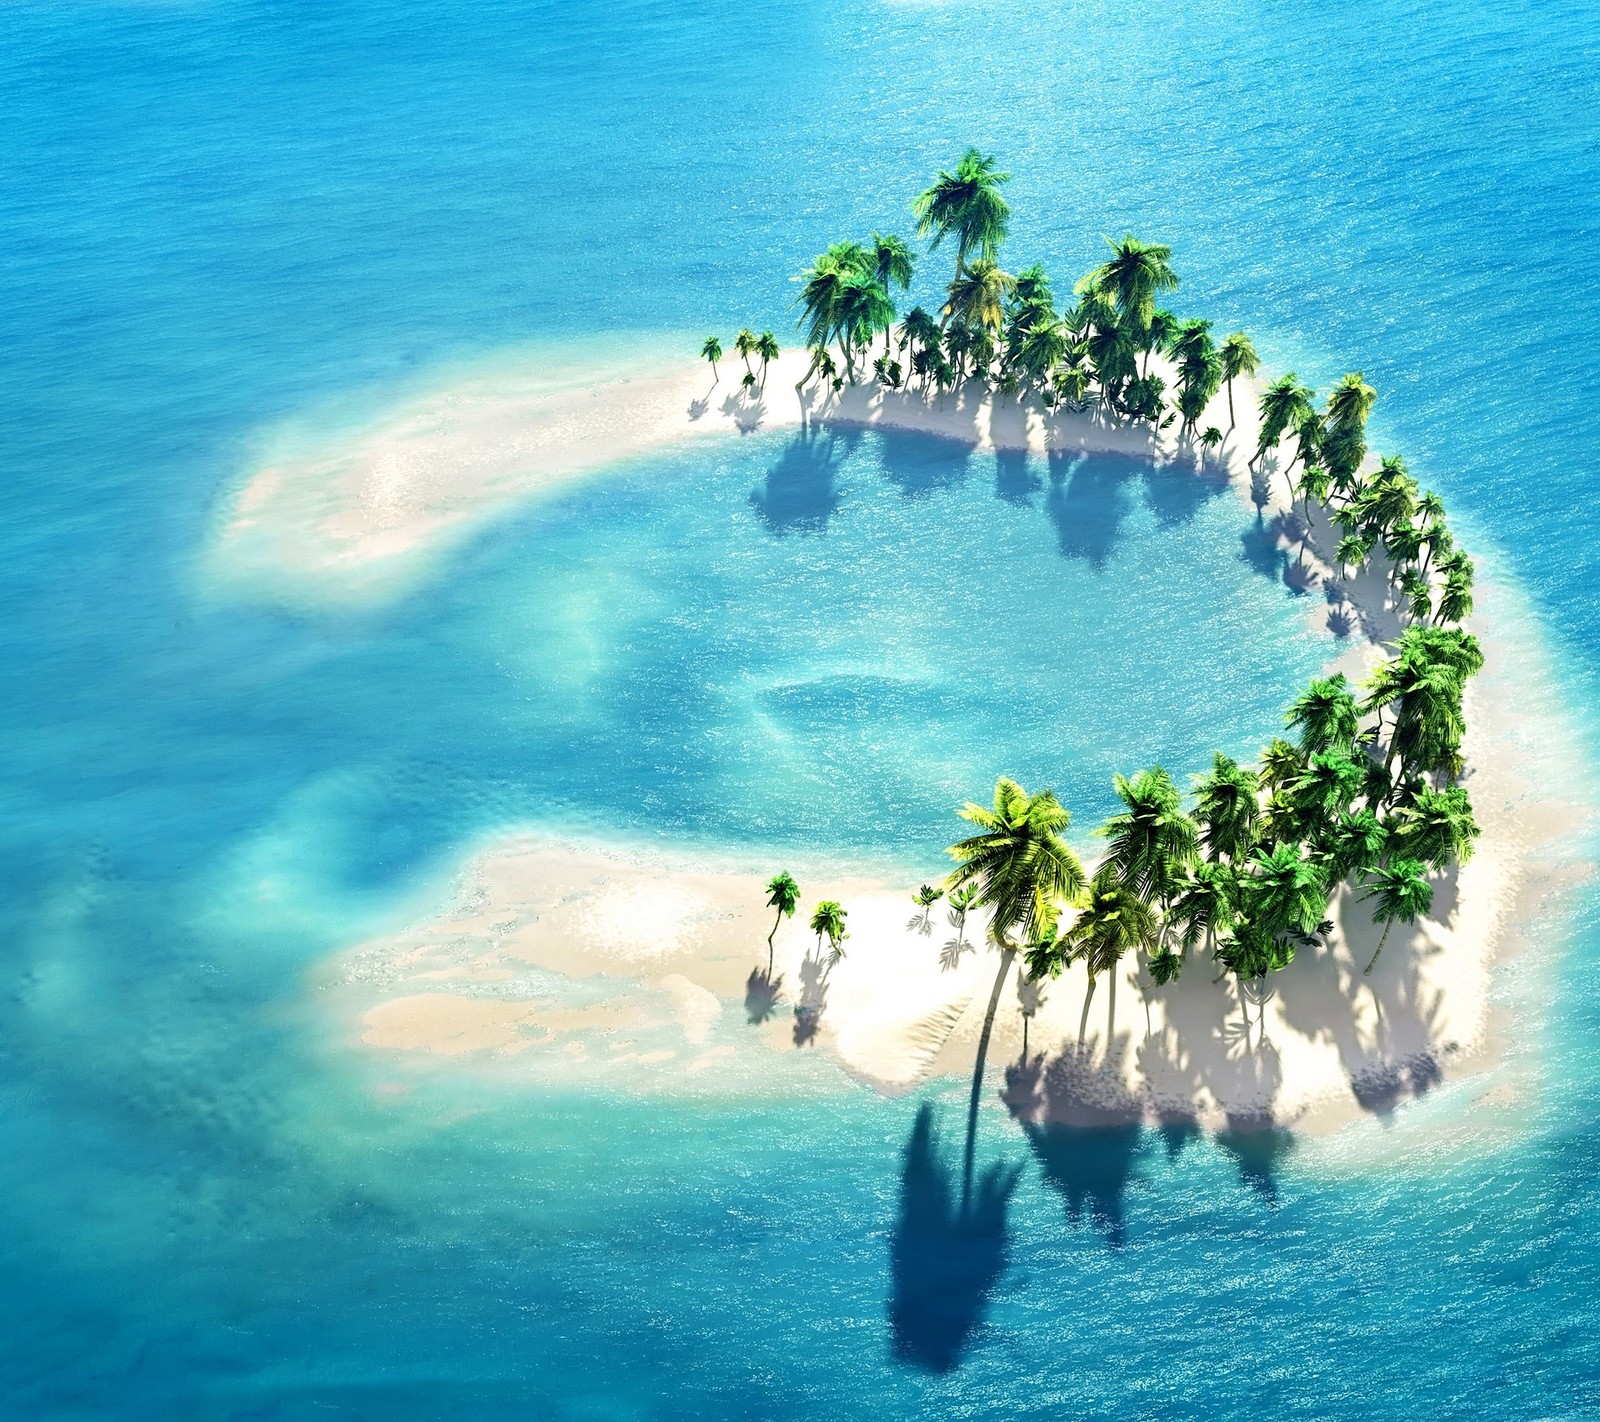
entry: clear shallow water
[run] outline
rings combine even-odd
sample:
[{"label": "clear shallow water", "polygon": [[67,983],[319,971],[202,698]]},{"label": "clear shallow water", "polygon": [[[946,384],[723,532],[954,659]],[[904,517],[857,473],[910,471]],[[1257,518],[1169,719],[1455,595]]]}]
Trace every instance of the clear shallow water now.
[{"label": "clear shallow water", "polygon": [[[930,1171],[900,1172],[917,1107],[842,1089],[740,1105],[523,1095],[466,1076],[419,1084],[325,1048],[299,1005],[304,967],[350,937],[426,904],[456,845],[492,824],[571,807],[594,787],[552,770],[552,752],[579,744],[610,771],[594,819],[717,843],[744,837],[925,861],[949,806],[1006,767],[1055,780],[1092,824],[1110,760],[1156,749],[1183,770],[1212,742],[1251,744],[1318,651],[1289,602],[1241,556],[1249,523],[1226,495],[1182,505],[1129,466],[1006,468],[911,441],[863,437],[828,470],[772,439],[648,461],[507,525],[389,614],[344,620],[213,605],[194,569],[253,432],[298,409],[528,338],[784,322],[788,276],[826,239],[878,225],[968,138],[998,149],[1017,173],[1015,254],[1075,275],[1124,224],[1173,241],[1186,280],[1182,308],[1253,329],[1265,353],[1320,382],[1355,364],[1379,387],[1378,443],[1401,448],[1531,593],[1573,704],[1589,700],[1600,643],[1591,579],[1595,276],[1573,261],[1595,226],[1592,12],[1355,5],[1336,27],[1236,4],[1185,17],[1092,6],[1057,15],[1000,5],[744,5],[636,6],[11,7],[4,16],[0,233],[1,764],[3,1394],[19,1416],[1141,1416],[1579,1416],[1593,1410],[1597,1290],[1591,905],[1542,930],[1536,1002],[1515,1040],[1552,1039],[1523,1130],[1445,1149],[1407,1122],[1372,1147],[1304,1144],[1279,1162],[1148,1134],[1034,1143],[987,1119],[983,1150],[1023,1168],[1003,1221],[928,1284],[950,1247],[924,1207]],[[1081,685],[1094,645],[1167,617],[1216,641],[1146,640],[1154,687],[1135,699],[1115,663]],[[895,1304],[930,1294],[970,1301],[993,1282],[975,1332]],[[974,609],[976,577],[1006,549],[1032,574]],[[1164,607],[1174,565],[1228,596]],[[593,678],[563,684],[580,649]]]}]

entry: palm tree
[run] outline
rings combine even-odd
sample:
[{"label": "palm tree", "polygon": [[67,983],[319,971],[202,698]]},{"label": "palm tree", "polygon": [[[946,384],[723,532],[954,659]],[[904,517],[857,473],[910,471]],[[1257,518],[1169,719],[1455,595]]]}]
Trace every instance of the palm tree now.
[{"label": "palm tree", "polygon": [[1098,832],[1109,841],[1105,862],[1114,867],[1119,878],[1151,902],[1164,903],[1177,880],[1196,863],[1199,857],[1199,833],[1195,822],[1181,810],[1181,795],[1166,771],[1158,765],[1137,774],[1131,781],[1120,775],[1114,775],[1114,788],[1125,809],[1107,819]]},{"label": "palm tree", "polygon": [[1153,953],[1157,938],[1157,917],[1154,909],[1136,887],[1125,881],[1114,866],[1108,863],[1098,869],[1074,924],[1057,939],[1041,941],[1028,952],[1028,969],[1030,977],[1058,976],[1062,968],[1073,961],[1084,961],[1089,976],[1080,1028],[1080,1048],[1085,1038],[1088,1013],[1099,973],[1113,972],[1108,1003],[1108,1053],[1114,1031],[1116,966],[1127,952]]},{"label": "palm tree", "polygon": [[1270,793],[1285,787],[1298,779],[1304,768],[1303,756],[1298,748],[1280,738],[1274,738],[1262,751],[1260,759],[1261,767],[1259,778],[1262,788]]},{"label": "palm tree", "polygon": [[1233,380],[1239,376],[1252,377],[1259,368],[1259,358],[1250,337],[1242,332],[1234,332],[1226,338],[1220,350],[1224,377],[1227,389],[1231,429],[1235,422],[1233,399]]},{"label": "palm tree", "polygon": [[1060,905],[1083,891],[1085,880],[1082,865],[1063,837],[1071,816],[1049,789],[1030,795],[1008,777],[996,783],[992,809],[969,802],[959,813],[979,830],[948,849],[958,866],[951,876],[951,888],[977,887],[980,901],[992,910],[990,934],[1001,951],[1001,960],[981,1032],[970,1100],[963,1191],[966,1199],[970,1192],[977,1115],[988,1042],[1003,985],[1022,943],[1033,944],[1052,937]]},{"label": "palm tree", "polygon": [[701,355],[712,364],[714,376],[714,384],[720,379],[717,369],[717,364],[723,354],[723,349],[719,339],[714,334],[706,338],[701,349]]},{"label": "palm tree", "polygon": [[1170,265],[1171,248],[1163,245],[1143,243],[1129,233],[1118,240],[1105,237],[1113,255],[1080,283],[1080,287],[1098,288],[1112,296],[1132,338],[1139,344],[1148,344],[1157,295],[1177,289],[1180,281]]},{"label": "palm tree", "polygon": [[1436,871],[1444,869],[1450,863],[1465,863],[1471,858],[1480,830],[1475,820],[1467,791],[1461,786],[1451,786],[1440,792],[1424,787],[1412,803],[1396,811],[1393,838],[1397,850],[1406,856],[1423,862]]},{"label": "palm tree", "polygon": [[1345,488],[1354,479],[1366,452],[1365,426],[1377,393],[1366,384],[1360,372],[1345,374],[1330,394],[1327,402],[1322,439],[1325,460],[1338,487]]},{"label": "palm tree", "polygon": [[929,921],[932,905],[943,897],[944,891],[940,888],[925,884],[920,887],[913,896],[916,903],[923,911],[923,919],[925,926]]},{"label": "palm tree", "polygon": [[1350,684],[1341,672],[1328,677],[1314,679],[1303,693],[1292,702],[1285,715],[1285,725],[1299,728],[1301,749],[1309,753],[1337,748],[1348,753],[1354,743],[1359,726],[1359,713]]},{"label": "palm tree", "polygon": [[1364,808],[1341,816],[1331,825],[1325,838],[1324,856],[1328,866],[1327,878],[1331,887],[1352,877],[1370,873],[1383,859],[1390,837],[1388,829],[1370,808]]},{"label": "palm tree", "polygon": [[820,957],[823,936],[829,940],[833,961],[843,956],[842,943],[847,936],[845,930],[846,912],[838,901],[824,900],[819,903],[810,920],[810,930],[817,934],[818,952]]},{"label": "palm tree", "polygon": [[769,954],[769,980],[773,969],[773,940],[778,927],[784,917],[793,917],[799,901],[800,892],[795,880],[787,871],[781,871],[767,882],[768,895],[767,906],[776,910],[774,923],[768,936]]},{"label": "palm tree", "polygon": [[750,358],[755,351],[758,339],[754,333],[747,329],[741,329],[736,335],[735,348],[738,355],[743,359],[747,369],[747,374],[754,374],[750,364]]},{"label": "palm tree", "polygon": [[761,370],[760,383],[764,386],[769,363],[779,358],[780,348],[775,336],[769,331],[764,331],[757,339],[755,350],[761,362]]},{"label": "palm tree", "polygon": [[977,887],[969,886],[952,890],[949,896],[949,902],[952,909],[951,922],[957,933],[957,944],[963,943],[966,918],[969,911],[980,900]]},{"label": "palm tree", "polygon": [[1289,371],[1269,384],[1259,398],[1260,426],[1257,451],[1251,463],[1259,460],[1278,443],[1285,429],[1296,426],[1300,418],[1312,409],[1313,391],[1300,382],[1295,372]]},{"label": "palm tree", "polygon": [[1384,930],[1374,954],[1364,970],[1364,975],[1370,975],[1378,960],[1394,921],[1414,923],[1419,916],[1428,912],[1432,904],[1432,888],[1424,876],[1422,862],[1402,857],[1374,870],[1368,882],[1370,887],[1361,897],[1365,900],[1377,899],[1373,921],[1384,923]]},{"label": "palm tree", "polygon": [[1005,298],[1014,286],[1016,280],[987,258],[980,258],[968,267],[959,269],[948,290],[948,297],[943,313],[946,321],[972,329],[998,334],[1003,324]]},{"label": "palm tree", "polygon": [[912,210],[917,220],[916,236],[925,238],[932,235],[929,251],[935,250],[947,235],[954,234],[957,241],[957,275],[966,267],[969,254],[976,251],[981,258],[993,262],[1007,233],[1010,209],[999,191],[1011,175],[997,171],[992,158],[969,146],[952,172],[941,170],[932,186],[913,201]]},{"label": "palm tree", "polygon": [[1254,847],[1259,810],[1257,796],[1259,785],[1257,775],[1221,752],[1215,752],[1212,771],[1207,775],[1193,777],[1196,802],[1194,816],[1200,827],[1200,841],[1206,853],[1214,858],[1223,857],[1230,863],[1238,863]]},{"label": "palm tree", "polygon": [[1326,872],[1322,865],[1302,856],[1300,845],[1282,844],[1269,851],[1259,851],[1250,859],[1247,873],[1239,880],[1241,901],[1252,924],[1275,934],[1310,934],[1315,931],[1327,906]]},{"label": "palm tree", "polygon": [[906,313],[902,320],[901,327],[903,348],[919,348],[923,350],[936,350],[940,346],[941,334],[937,321],[919,305]]}]

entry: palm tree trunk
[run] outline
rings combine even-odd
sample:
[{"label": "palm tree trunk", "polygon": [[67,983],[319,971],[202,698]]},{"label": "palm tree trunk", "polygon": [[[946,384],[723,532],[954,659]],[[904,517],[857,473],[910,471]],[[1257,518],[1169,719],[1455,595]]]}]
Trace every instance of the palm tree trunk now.
[{"label": "palm tree trunk", "polygon": [[1236,427],[1236,419],[1234,411],[1233,397],[1232,378],[1230,377],[1227,382],[1227,387],[1228,403],[1230,415],[1230,430]]},{"label": "palm tree trunk", "polygon": [[1114,1030],[1115,1005],[1118,968],[1114,966],[1109,976],[1108,999],[1108,1033],[1105,1054],[1108,1063],[1110,1059]]},{"label": "palm tree trunk", "polygon": [[988,1046],[1001,992],[1016,956],[1015,948],[1002,946],[1000,967],[997,973],[985,1017],[978,1046],[970,1098],[963,1168],[962,1211],[964,1217],[969,1209],[974,1162],[977,1118]]},{"label": "palm tree trunk", "polygon": [[1370,976],[1379,958],[1394,920],[1390,919],[1386,923],[1384,931],[1380,938],[1380,942],[1372,958],[1364,970],[1364,976]]},{"label": "palm tree trunk", "polygon": [[1248,1011],[1248,1005],[1243,978],[1235,978],[1238,989],[1240,1007],[1244,1025],[1244,1036],[1246,1051],[1250,1050],[1250,1042],[1249,1031],[1251,1023]]},{"label": "palm tree trunk", "polygon": [[1096,983],[1095,975],[1090,972],[1080,1025],[1080,1032],[1078,1042],[1080,1052],[1084,1046],[1086,1037],[1086,1026],[1091,1002]]}]

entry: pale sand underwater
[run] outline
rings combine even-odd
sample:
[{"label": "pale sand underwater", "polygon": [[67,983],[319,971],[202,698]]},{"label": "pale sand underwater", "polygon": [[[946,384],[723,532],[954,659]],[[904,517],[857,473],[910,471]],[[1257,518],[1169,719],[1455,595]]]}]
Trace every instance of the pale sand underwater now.
[{"label": "pale sand underwater", "polygon": [[[776,1053],[820,1049],[854,1077],[890,1094],[970,1070],[997,960],[975,912],[959,934],[942,902],[926,917],[911,902],[910,889],[798,865],[710,863],[623,846],[570,844],[558,833],[527,831],[479,849],[463,867],[454,901],[405,931],[354,948],[321,974],[355,1036],[371,1048],[424,1060],[492,1061],[535,1075],[627,1074],[629,1089],[670,1089],[691,1077],[769,1081]],[[1021,1118],[1092,1122],[1139,1118],[1325,1131],[1479,1070],[1497,1053],[1494,971],[1548,896],[1576,875],[1559,850],[1589,813],[1587,786],[1535,801],[1527,786],[1553,784],[1537,767],[1565,742],[1552,693],[1528,695],[1546,673],[1524,631],[1496,633],[1507,591],[1489,587],[1474,622],[1489,663],[1469,690],[1466,756],[1482,837],[1473,860],[1438,884],[1431,917],[1391,933],[1376,971],[1361,976],[1379,932],[1347,888],[1335,899],[1333,940],[1273,977],[1266,1002],[1247,1001],[1197,953],[1179,983],[1154,990],[1131,963],[1099,986],[1086,1021],[1082,969],[1041,985],[1028,1018],[1013,978],[989,1049],[990,1085]],[[776,362],[759,397],[739,394],[727,372],[715,389],[704,366],[584,383],[495,374],[414,401],[319,452],[261,469],[246,482],[215,553],[237,587],[324,600],[383,598],[408,585],[456,542],[524,501],[660,443],[817,421],[918,428],[980,448],[1113,449],[1150,457],[1172,478],[1192,477],[1202,457],[1172,437],[1071,413],[1045,416],[1013,399],[955,393],[939,399],[853,386],[825,397],[795,393],[802,356]],[[1345,583],[1330,565],[1331,529],[1320,519],[1302,540],[1271,462],[1253,480],[1244,458],[1255,444],[1255,388],[1238,381],[1234,429],[1222,394],[1203,420],[1229,432],[1212,465],[1274,522],[1315,617],[1337,620],[1348,639],[1335,667],[1361,677],[1399,626],[1379,571]],[[795,869],[808,903],[831,896],[850,911],[846,956],[832,963],[798,921],[779,927],[768,978],[764,879],[781,866]]]}]

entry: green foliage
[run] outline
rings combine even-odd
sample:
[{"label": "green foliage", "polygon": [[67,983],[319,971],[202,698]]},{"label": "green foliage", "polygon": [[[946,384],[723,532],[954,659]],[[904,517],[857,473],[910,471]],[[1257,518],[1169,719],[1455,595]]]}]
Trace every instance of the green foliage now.
[{"label": "green foliage", "polygon": [[999,942],[1008,945],[1015,936],[1030,943],[1052,931],[1063,902],[1079,895],[1086,881],[1081,863],[1062,837],[1071,817],[1049,789],[1030,795],[1008,777],[996,783],[992,809],[969,802],[959,813],[980,831],[948,849],[958,866],[951,876],[954,887],[976,886],[982,902],[992,909],[991,933]]}]

